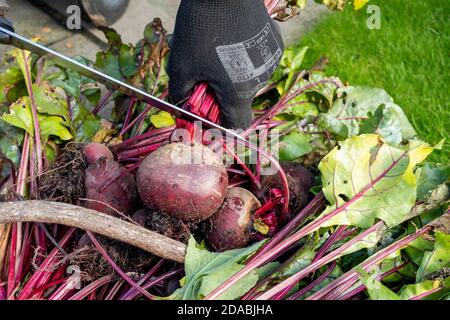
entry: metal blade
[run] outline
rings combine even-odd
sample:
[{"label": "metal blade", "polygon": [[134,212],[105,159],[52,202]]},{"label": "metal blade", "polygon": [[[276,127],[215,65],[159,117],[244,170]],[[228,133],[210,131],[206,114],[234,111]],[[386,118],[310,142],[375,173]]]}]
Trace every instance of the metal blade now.
[{"label": "metal blade", "polygon": [[234,137],[242,141],[247,140],[235,132],[225,128],[179,107],[151,95],[141,90],[119,80],[113,78],[93,68],[84,65],[74,60],[44,46],[19,35],[0,26],[0,32],[9,36],[11,40],[9,44],[21,49],[27,50],[34,53],[52,60],[52,61],[61,66],[76,72],[82,75],[97,81],[103,84],[109,88],[115,89],[124,94],[145,102],[152,106],[170,113],[177,117],[192,121],[200,121],[205,127],[217,129],[230,137]]}]

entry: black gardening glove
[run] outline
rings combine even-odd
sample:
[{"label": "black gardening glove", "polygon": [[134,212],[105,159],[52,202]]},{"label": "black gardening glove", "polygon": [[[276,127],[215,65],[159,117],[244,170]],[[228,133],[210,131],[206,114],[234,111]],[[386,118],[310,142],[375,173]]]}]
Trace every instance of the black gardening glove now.
[{"label": "black gardening glove", "polygon": [[269,16],[263,0],[181,0],[171,44],[171,53],[167,70],[170,77],[169,88],[169,95],[175,103],[182,101],[189,93],[195,84],[199,82],[207,82],[214,90],[221,106],[223,126],[235,129],[246,129],[252,121],[251,104],[258,90],[264,86],[278,65],[282,55],[284,47],[278,26]]}]

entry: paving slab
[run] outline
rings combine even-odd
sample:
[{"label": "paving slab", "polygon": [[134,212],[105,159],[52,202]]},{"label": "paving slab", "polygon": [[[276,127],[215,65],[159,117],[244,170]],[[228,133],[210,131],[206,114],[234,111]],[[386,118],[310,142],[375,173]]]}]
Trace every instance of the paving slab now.
[{"label": "paving slab", "polygon": [[[54,19],[49,12],[46,12],[46,7],[39,7],[26,0],[8,0],[10,8],[6,16],[13,21],[16,32],[26,37],[39,37],[42,43],[57,51],[70,56],[78,55],[82,55],[92,59],[94,58],[102,43],[91,39],[88,31],[75,32],[68,30],[63,22]],[[13,47],[1,45],[0,48],[0,57]]]},{"label": "paving slab", "polygon": [[[69,56],[81,55],[93,59],[104,43],[98,39],[104,39],[102,33],[97,30],[91,29],[84,31],[73,32],[66,28],[64,21],[54,19],[54,12],[46,12],[47,8],[39,5],[35,0],[8,0],[10,8],[7,16],[13,20],[16,31],[21,34],[28,37],[40,36],[42,43],[60,52]],[[155,17],[161,18],[166,28],[170,34],[174,29],[176,14],[180,0],[131,0],[126,12],[113,26],[122,36],[124,42],[136,43],[141,37],[145,26]],[[286,44],[293,44],[304,34],[311,29],[314,24],[326,11],[323,6],[319,6],[311,0],[307,8],[296,17],[287,22],[280,23]],[[11,48],[5,46],[0,46],[0,55]]]},{"label": "paving slab", "polygon": [[[113,26],[121,34],[124,41],[134,43],[140,39],[145,25],[155,17],[161,18],[166,29],[171,33],[174,28],[176,15],[180,0],[142,0],[140,1],[130,1],[127,11]],[[310,0],[308,6],[296,17],[286,22],[280,24],[286,44],[294,44],[305,32],[309,31],[314,24],[327,10],[324,6],[318,5],[314,1]]]}]

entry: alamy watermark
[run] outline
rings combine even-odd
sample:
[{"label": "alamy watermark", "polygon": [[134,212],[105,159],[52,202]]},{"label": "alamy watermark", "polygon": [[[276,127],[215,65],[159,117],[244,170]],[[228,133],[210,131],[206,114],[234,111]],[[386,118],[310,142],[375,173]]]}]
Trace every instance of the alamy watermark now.
[{"label": "alamy watermark", "polygon": [[[202,123],[197,121],[193,124],[199,134],[192,138],[192,132],[183,128],[175,129],[171,136],[170,141],[174,143],[181,142],[188,145],[192,145],[194,148],[181,148],[175,149],[171,155],[171,159],[173,163],[178,163],[198,165],[205,164],[205,159],[210,158],[203,152],[214,153],[218,159],[221,159],[226,167],[234,165],[241,165],[250,166],[259,165],[261,170],[260,175],[273,175],[277,173],[279,169],[278,167],[279,151],[282,146],[280,139],[280,131],[276,130],[255,130],[247,137],[247,141],[245,142],[228,133],[224,134],[219,129],[212,129],[202,130]],[[235,129],[234,133],[244,137],[244,131]],[[200,147],[200,142],[207,147],[207,149]]]},{"label": "alamy watermark", "polygon": [[70,289],[74,289],[78,290],[81,289],[81,270],[79,266],[77,265],[69,265],[66,270],[66,274],[70,275],[70,276],[67,281],[67,287]]},{"label": "alamy watermark", "polygon": [[70,30],[81,30],[82,26],[82,22],[81,9],[78,5],[71,5],[67,7],[66,14],[67,14],[66,27]]},{"label": "alamy watermark", "polygon": [[[82,11],[79,5],[71,5],[67,7],[66,12],[67,15],[66,24],[67,29],[72,30],[81,30],[82,26]],[[366,10],[368,17],[366,21],[366,25],[368,29],[372,30],[376,30],[381,29],[381,8],[377,5],[368,5]]]},{"label": "alamy watermark", "polygon": [[381,29],[381,8],[377,5],[368,5],[367,10],[368,17],[366,21],[366,25],[369,30],[377,30]]}]

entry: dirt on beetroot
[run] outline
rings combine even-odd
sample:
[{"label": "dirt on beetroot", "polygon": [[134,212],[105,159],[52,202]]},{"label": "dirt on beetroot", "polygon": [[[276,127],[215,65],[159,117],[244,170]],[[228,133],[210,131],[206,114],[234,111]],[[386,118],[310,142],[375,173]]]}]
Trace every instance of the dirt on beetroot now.
[{"label": "dirt on beetroot", "polygon": [[149,230],[157,232],[160,234],[183,243],[187,243],[191,235],[191,228],[195,228],[195,226],[189,223],[185,223],[181,220],[148,208],[144,208],[133,214],[132,219],[136,222],[144,227]]},{"label": "dirt on beetroot", "polygon": [[[80,270],[81,281],[89,283],[101,278],[115,273],[115,271],[108,262],[98,251],[87,236],[83,234],[78,241],[78,244],[71,256],[70,264],[78,266]],[[155,257],[144,251],[111,239],[97,235],[96,237],[100,244],[108,254],[123,271],[131,274],[135,277],[141,276],[152,262],[154,261]]]},{"label": "dirt on beetroot", "polygon": [[39,183],[39,199],[49,201],[61,202],[73,204],[78,204],[81,202],[78,200],[84,198],[86,193],[84,184],[87,166],[87,163],[82,150],[82,145],[74,143],[69,143],[62,151],[59,157],[52,163],[40,178]]}]

